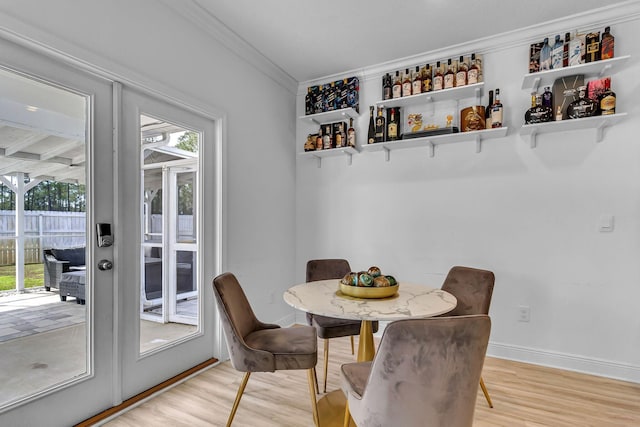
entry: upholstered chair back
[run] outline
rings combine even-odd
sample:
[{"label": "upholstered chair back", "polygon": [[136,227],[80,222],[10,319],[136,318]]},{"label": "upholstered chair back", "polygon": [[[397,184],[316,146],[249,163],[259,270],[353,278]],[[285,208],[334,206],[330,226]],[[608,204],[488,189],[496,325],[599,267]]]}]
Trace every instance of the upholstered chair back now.
[{"label": "upholstered chair back", "polygon": [[320,280],[339,279],[343,278],[347,274],[351,272],[351,268],[347,260],[341,259],[319,259],[315,260],[311,260],[307,262],[306,275],[306,282],[316,281]]},{"label": "upholstered chair back", "polygon": [[495,280],[494,273],[490,271],[460,266],[456,266],[451,268],[442,286],[442,290],[449,292],[457,298],[457,305],[455,309],[443,316],[453,316],[477,314],[488,314],[492,297]]}]

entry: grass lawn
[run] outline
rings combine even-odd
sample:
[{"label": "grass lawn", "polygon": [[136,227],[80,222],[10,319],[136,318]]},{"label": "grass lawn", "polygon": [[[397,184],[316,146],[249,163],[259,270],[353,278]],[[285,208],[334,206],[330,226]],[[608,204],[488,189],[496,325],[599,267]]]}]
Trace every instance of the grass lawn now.
[{"label": "grass lawn", "polygon": [[[44,273],[43,264],[26,264],[24,272],[25,288],[44,286]],[[16,288],[15,264],[10,266],[0,266],[0,291],[17,289]]]}]

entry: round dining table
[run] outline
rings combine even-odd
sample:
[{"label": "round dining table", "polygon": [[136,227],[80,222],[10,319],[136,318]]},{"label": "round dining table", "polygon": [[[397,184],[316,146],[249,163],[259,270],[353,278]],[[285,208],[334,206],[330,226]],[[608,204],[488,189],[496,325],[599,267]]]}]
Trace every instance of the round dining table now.
[{"label": "round dining table", "polygon": [[[332,279],[299,284],[285,290],[284,297],[285,302],[296,309],[313,314],[361,321],[357,361],[372,361],[375,354],[372,326],[372,321],[392,321],[413,318],[422,318],[435,316],[447,313],[456,307],[457,301],[453,295],[438,288],[434,288],[424,285],[400,282],[396,295],[385,298],[357,298],[343,294],[339,288],[340,279]],[[327,394],[318,402],[321,426],[342,426],[344,411],[345,399],[341,389]]]}]

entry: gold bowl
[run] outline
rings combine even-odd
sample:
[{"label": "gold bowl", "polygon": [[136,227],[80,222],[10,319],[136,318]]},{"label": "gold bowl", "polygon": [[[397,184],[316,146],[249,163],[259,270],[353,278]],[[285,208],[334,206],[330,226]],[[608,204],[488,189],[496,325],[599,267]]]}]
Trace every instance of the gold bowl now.
[{"label": "gold bowl", "polygon": [[345,295],[358,298],[366,298],[370,299],[379,298],[385,298],[393,296],[397,293],[399,288],[399,283],[393,286],[383,287],[363,287],[347,285],[339,282],[339,290]]}]

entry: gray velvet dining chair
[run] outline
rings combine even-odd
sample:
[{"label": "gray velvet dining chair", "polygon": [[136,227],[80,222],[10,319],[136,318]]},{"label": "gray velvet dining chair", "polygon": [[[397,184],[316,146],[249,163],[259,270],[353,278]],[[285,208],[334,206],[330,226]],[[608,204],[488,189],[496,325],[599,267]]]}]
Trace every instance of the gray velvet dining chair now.
[{"label": "gray velvet dining chair", "polygon": [[344,364],[341,368],[342,387],[347,399],[344,426],[348,426],[352,417],[358,427],[400,426],[405,427],[472,427],[478,384],[490,335],[491,321],[488,315],[440,317],[401,320],[390,323],[385,329],[374,361]]},{"label": "gray velvet dining chair", "polygon": [[223,328],[232,365],[237,371],[246,372],[237,393],[226,427],[231,425],[247,383],[252,372],[273,372],[279,370],[294,370],[307,369],[314,424],[319,426],[319,421],[314,382],[317,359],[317,341],[315,328],[310,326],[283,328],[275,324],[266,324],[257,319],[243,290],[235,276],[230,273],[224,273],[213,279],[213,289]]},{"label": "gray velvet dining chair", "polygon": [[[324,377],[323,392],[326,393],[328,369],[329,347],[329,340],[332,338],[345,337],[350,337],[352,354],[355,354],[354,345],[354,336],[358,336],[360,332],[361,321],[357,320],[353,320],[343,319],[306,313],[308,324],[316,327],[318,338],[323,339],[324,349]],[[352,271],[349,262],[344,259],[315,259],[307,261],[306,272],[306,281],[310,282],[322,280],[336,279],[340,279]],[[378,330],[378,321],[372,322],[372,329],[374,333]]]},{"label": "gray velvet dining chair", "polygon": [[[442,316],[452,316],[482,314],[488,314],[492,297],[495,280],[495,275],[491,271],[461,266],[455,266],[450,269],[441,289],[450,293],[456,297],[457,303],[455,309]],[[489,407],[493,408],[493,403],[481,375],[479,383]]]}]

